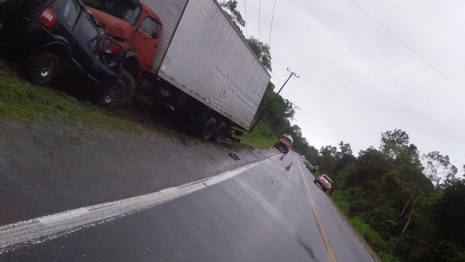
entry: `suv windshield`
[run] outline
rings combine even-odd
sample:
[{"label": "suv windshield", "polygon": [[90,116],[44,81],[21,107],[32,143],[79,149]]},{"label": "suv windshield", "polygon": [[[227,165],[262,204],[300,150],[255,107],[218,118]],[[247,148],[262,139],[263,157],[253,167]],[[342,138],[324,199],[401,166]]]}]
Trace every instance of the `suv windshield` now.
[{"label": "suv windshield", "polygon": [[129,1],[104,0],[99,2],[99,4],[96,8],[128,22],[132,25],[136,23],[139,16],[141,12],[141,6],[133,4]]},{"label": "suv windshield", "polygon": [[332,184],[332,180],[326,175],[322,175],[323,178],[328,182]]}]

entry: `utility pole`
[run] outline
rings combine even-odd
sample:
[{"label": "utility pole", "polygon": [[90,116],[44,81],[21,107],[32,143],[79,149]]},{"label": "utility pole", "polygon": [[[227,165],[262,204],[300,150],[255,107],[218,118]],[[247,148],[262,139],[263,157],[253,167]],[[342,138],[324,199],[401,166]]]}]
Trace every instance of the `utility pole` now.
[{"label": "utility pole", "polygon": [[[289,102],[291,103],[291,107],[293,107],[291,111],[292,112],[296,111],[294,110],[296,109],[301,110],[301,108],[294,104],[295,103]],[[291,119],[290,117],[290,123],[292,123],[292,121],[296,120],[292,117]]]},{"label": "utility pole", "polygon": [[290,79],[293,76],[300,78],[295,72],[291,72],[287,67],[287,71],[291,73],[290,74],[288,78],[277,93],[270,102],[267,106],[266,108],[256,121],[251,128],[249,132],[252,132],[256,126],[260,121],[263,117],[279,94]]}]

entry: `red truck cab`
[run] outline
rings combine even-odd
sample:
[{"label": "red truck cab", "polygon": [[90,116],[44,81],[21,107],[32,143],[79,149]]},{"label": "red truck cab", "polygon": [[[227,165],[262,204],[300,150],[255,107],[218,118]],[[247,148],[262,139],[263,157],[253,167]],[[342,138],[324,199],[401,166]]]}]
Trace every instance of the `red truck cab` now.
[{"label": "red truck cab", "polygon": [[275,147],[279,149],[282,152],[286,154],[287,154],[292,146],[293,142],[293,140],[291,136],[286,134],[283,134],[278,140],[275,144]]},{"label": "red truck cab", "polygon": [[139,61],[140,70],[147,71],[151,64],[152,60],[155,55],[160,39],[163,26],[159,17],[153,10],[143,3],[138,0],[98,0],[88,4],[88,10],[100,25],[105,29],[107,34],[120,41],[124,47],[131,49],[136,53]]}]

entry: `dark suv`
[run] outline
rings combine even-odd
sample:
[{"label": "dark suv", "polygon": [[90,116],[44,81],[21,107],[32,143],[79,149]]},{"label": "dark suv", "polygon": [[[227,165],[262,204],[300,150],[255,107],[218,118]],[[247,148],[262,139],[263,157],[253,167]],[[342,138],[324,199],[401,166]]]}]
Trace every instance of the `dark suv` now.
[{"label": "dark suv", "polygon": [[132,78],[125,75],[121,67],[125,56],[125,50],[120,44],[101,32],[81,1],[77,0],[26,0],[12,12],[0,11],[0,33],[3,37],[19,40],[20,48],[28,54],[23,66],[25,76],[33,83],[39,85],[46,85],[51,83],[58,74],[65,76],[69,83],[77,84],[83,87],[100,87],[90,89],[100,96],[100,103],[111,107],[114,106],[118,96]]}]

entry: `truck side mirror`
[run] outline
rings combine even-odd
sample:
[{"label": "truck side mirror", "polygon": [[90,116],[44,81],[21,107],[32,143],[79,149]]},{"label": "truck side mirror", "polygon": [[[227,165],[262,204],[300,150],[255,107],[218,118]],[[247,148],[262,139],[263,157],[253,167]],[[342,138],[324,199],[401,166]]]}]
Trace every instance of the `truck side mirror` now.
[{"label": "truck side mirror", "polygon": [[157,39],[158,37],[158,33],[157,32],[153,32],[151,36],[153,39]]}]

